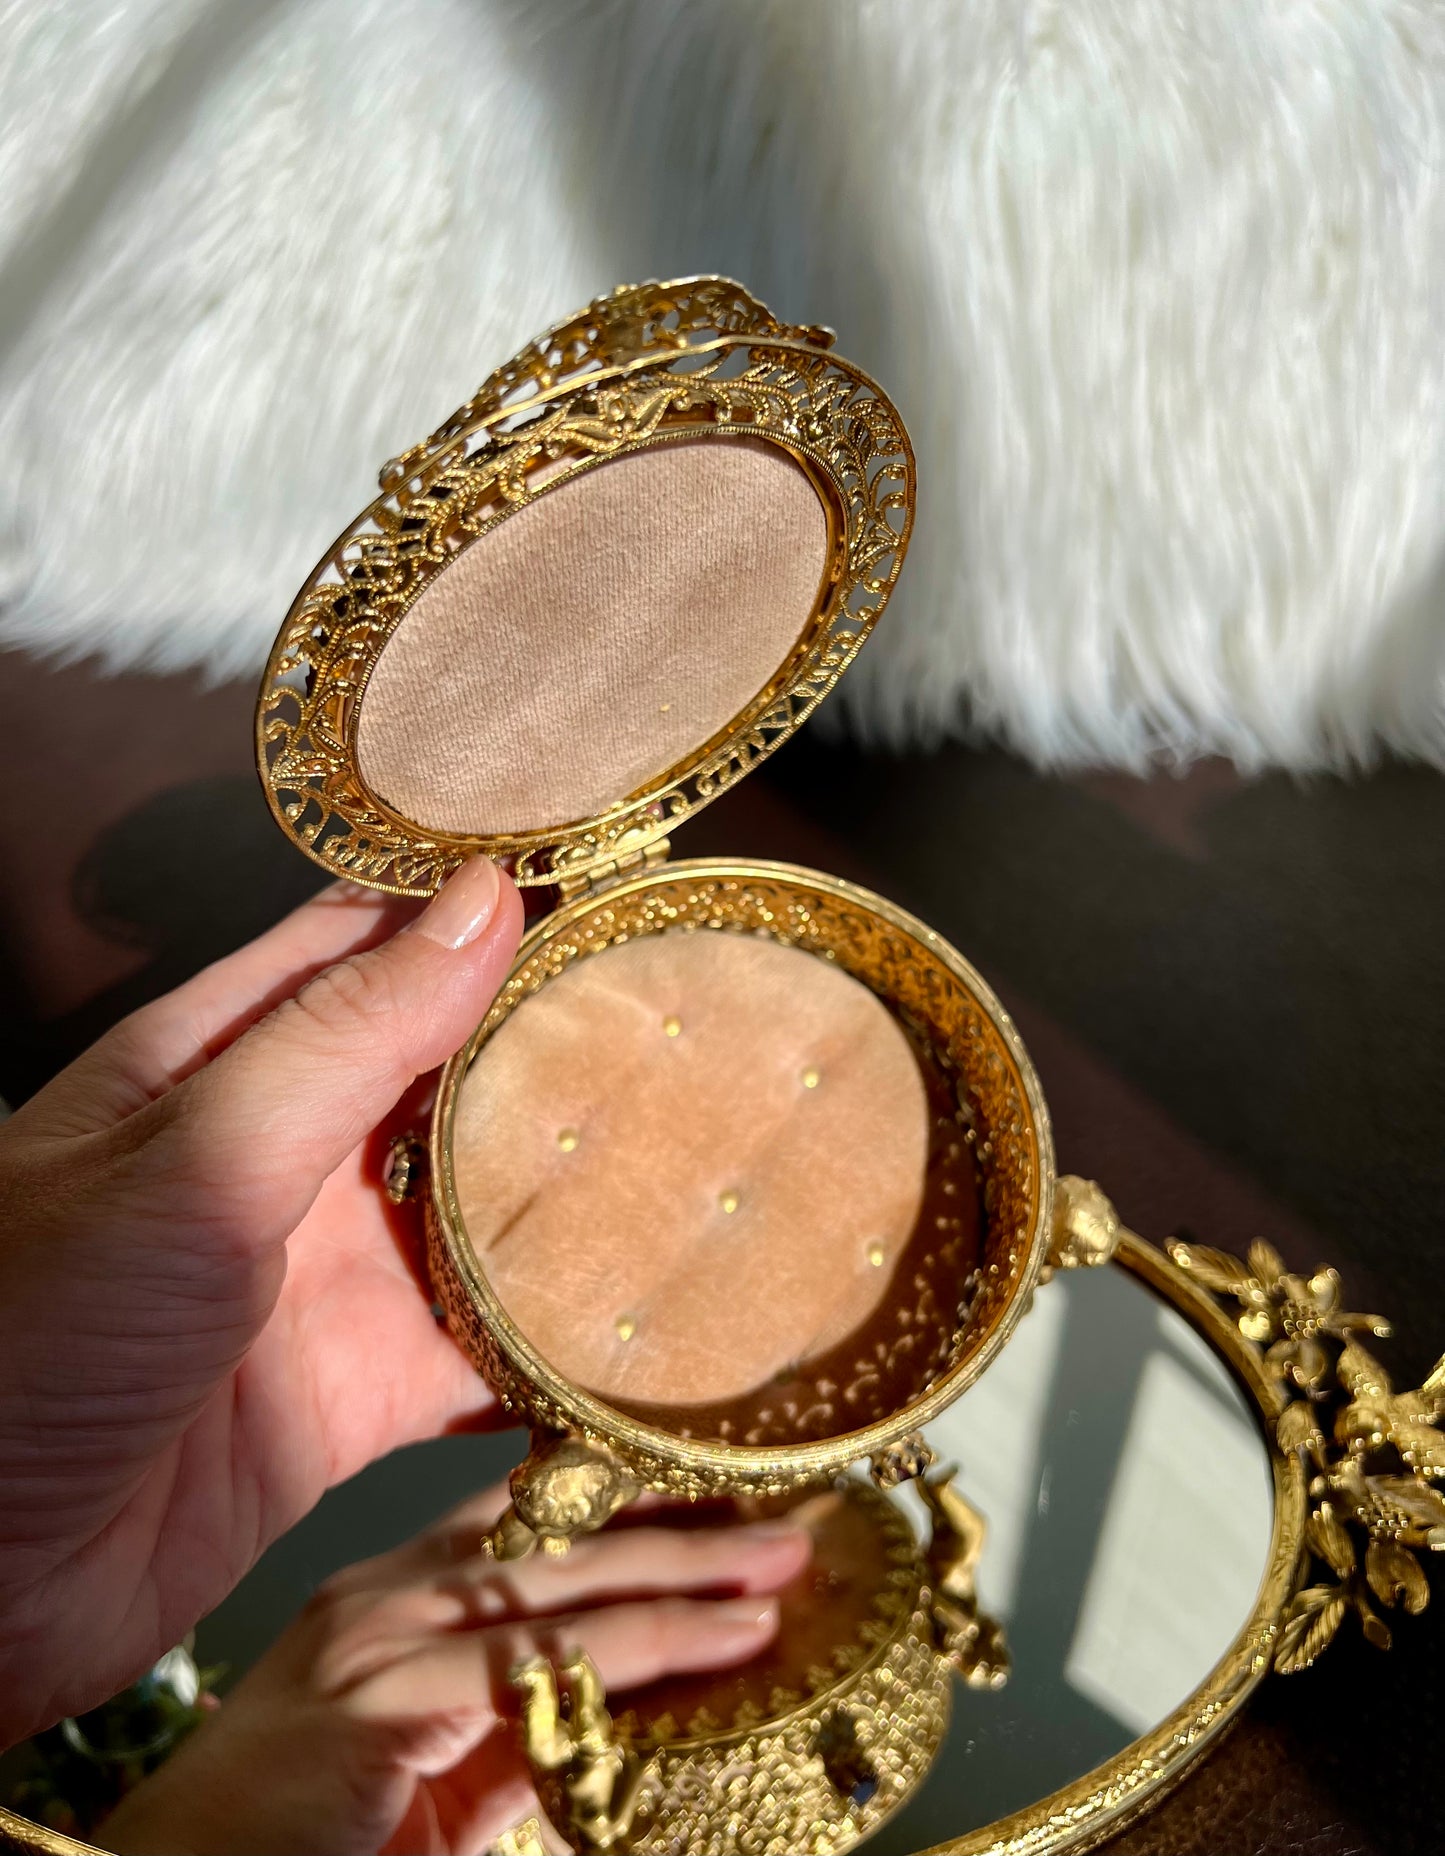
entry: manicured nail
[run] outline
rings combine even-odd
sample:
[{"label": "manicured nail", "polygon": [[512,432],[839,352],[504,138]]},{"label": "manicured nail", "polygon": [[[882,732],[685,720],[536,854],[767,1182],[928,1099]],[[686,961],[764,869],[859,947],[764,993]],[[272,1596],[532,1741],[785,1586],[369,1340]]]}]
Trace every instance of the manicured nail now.
[{"label": "manicured nail", "polygon": [[500,875],[495,864],[478,855],[455,871],[428,905],[409,927],[413,931],[445,948],[457,951],[475,941],[485,930],[495,915],[500,893]]},{"label": "manicured nail", "polygon": [[785,1540],[791,1542],[809,1537],[807,1531],[787,1519],[749,1523],[744,1531],[746,1540],[761,1544],[768,1544]]},{"label": "manicured nail", "polygon": [[715,1603],[713,1610],[715,1621],[721,1630],[755,1633],[772,1627],[776,1623],[777,1609],[775,1600],[752,1597],[740,1597]]}]

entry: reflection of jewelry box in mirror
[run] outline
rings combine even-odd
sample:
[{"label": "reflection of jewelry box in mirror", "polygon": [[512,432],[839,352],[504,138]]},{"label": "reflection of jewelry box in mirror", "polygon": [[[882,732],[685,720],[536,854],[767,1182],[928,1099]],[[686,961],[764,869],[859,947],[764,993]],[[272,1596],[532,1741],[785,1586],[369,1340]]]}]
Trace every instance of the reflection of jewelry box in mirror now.
[{"label": "reflection of jewelry box in mirror", "polygon": [[[983,1523],[943,1477],[925,1485],[935,1512],[932,1547],[924,1554],[902,1507],[858,1478],[844,1476],[830,1489],[763,1505],[763,1513],[786,1512],[813,1537],[812,1562],[779,1595],[779,1635],[764,1653],[734,1670],[670,1676],[608,1702],[586,1658],[569,1659],[559,1673],[545,1656],[534,1657],[513,1674],[522,1695],[521,1733],[547,1816],[580,1851],[623,1848],[648,1856],[764,1855],[768,1851],[842,1852],[877,1831],[905,1807],[928,1775],[948,1729],[954,1668],[1004,1673],[998,1629],[976,1612],[972,1579]],[[987,1633],[991,1662],[974,1648]]]},{"label": "reflection of jewelry box in mirror", "polygon": [[598,1523],[638,1486],[696,1494],[773,1492],[823,1483],[862,1457],[892,1480],[922,1467],[917,1429],[975,1379],[1009,1336],[1046,1264],[1055,1184],[1047,1114],[1031,1064],[994,995],[961,956],[917,920],[845,881],[787,865],[668,861],[667,833],[783,743],[844,671],[884,608],[903,561],[915,506],[912,453],[898,416],[876,385],[833,354],[827,331],[787,327],[732,283],[707,279],[621,290],[543,337],[497,373],[435,436],[382,471],[382,494],[328,553],[295,604],[266,669],[257,746],[269,802],[289,835],[331,872],[398,893],[426,895],[474,851],[510,861],[520,885],[553,886],[556,907],[531,929],[495,1007],[444,1076],[431,1139],[430,1245],[436,1290],[462,1345],[539,1440],[495,1547],[508,1554]]}]

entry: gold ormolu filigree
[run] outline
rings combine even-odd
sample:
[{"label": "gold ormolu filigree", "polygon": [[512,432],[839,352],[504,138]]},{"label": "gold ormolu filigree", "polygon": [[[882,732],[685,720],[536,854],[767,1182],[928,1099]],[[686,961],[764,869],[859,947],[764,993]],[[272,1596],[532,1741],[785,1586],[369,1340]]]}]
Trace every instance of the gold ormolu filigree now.
[{"label": "gold ormolu filigree", "polygon": [[1169,1245],[1171,1257],[1206,1287],[1239,1303],[1238,1328],[1245,1338],[1266,1348],[1265,1358],[1268,1370],[1309,1394],[1323,1386],[1331,1365],[1330,1343],[1340,1343],[1357,1330],[1388,1337],[1390,1326],[1378,1316],[1348,1312],[1341,1307],[1341,1280],[1335,1269],[1322,1266],[1307,1278],[1287,1271],[1277,1251],[1264,1239],[1252,1241],[1246,1261],[1204,1245],[1176,1242]]},{"label": "gold ormolu filigree", "polygon": [[388,1199],[395,1206],[418,1199],[427,1175],[427,1151],[425,1141],[412,1131],[397,1136],[390,1142],[383,1179],[383,1188]]},{"label": "gold ormolu filigree", "polygon": [[953,1469],[920,1478],[918,1486],[931,1516],[931,1536],[926,1553],[932,1590],[932,1613],[939,1650],[969,1687],[995,1690],[1005,1685],[1012,1667],[1005,1636],[999,1623],[979,1610],[975,1577],[988,1530],[984,1518],[955,1487],[957,1471]]},{"label": "gold ormolu filigree", "polygon": [[[785,324],[731,281],[702,278],[619,289],[559,324],[499,370],[429,439],[384,467],[380,496],[333,547],[292,607],[269,661],[258,704],[257,746],[264,787],[279,822],[313,858],[376,888],[426,894],[476,849],[510,861],[518,883],[555,883],[563,902],[530,936],[487,1021],[444,1079],[431,1143],[430,1252],[436,1293],[454,1331],[510,1410],[584,1455],[601,1449],[626,1482],[689,1495],[780,1492],[825,1482],[854,1459],[873,1459],[881,1477],[918,1473],[927,1459],[903,1441],[984,1369],[1014,1325],[1042,1263],[1052,1178],[1047,1116],[1029,1061],[1000,1007],[976,974],[923,925],[845,883],[778,866],[729,864],[645,867],[663,851],[669,826],[730,786],[793,731],[844,671],[888,600],[907,547],[915,498],[912,450],[897,413],[873,382],[833,354],[827,330]],[[929,1278],[887,1338],[872,1341],[810,1406],[812,1443],[744,1436],[712,1442],[635,1422],[585,1394],[533,1354],[497,1303],[466,1241],[450,1180],[450,1114],[462,1072],[503,1017],[572,959],[638,934],[700,928],[763,933],[838,963],[875,990],[957,1079],[958,1140],[974,1143],[984,1181],[987,1258],[938,1293]],[[777,673],[713,740],[592,820],[483,838],[432,832],[399,815],[368,788],[357,760],[357,723],[373,667],[415,601],[452,560],[516,511],[584,472],[645,446],[738,439],[776,444],[810,476],[828,522],[828,559],[807,624]],[[506,1554],[566,1538],[560,1525],[533,1526],[524,1487],[492,1545]],[[920,1392],[883,1420],[859,1400],[882,1381],[874,1342]],[[414,1192],[421,1162],[405,1147],[393,1151],[392,1191]],[[606,1509],[581,1503],[579,1529]]]},{"label": "gold ormolu filigree", "polygon": [[1445,1497],[1432,1484],[1445,1475],[1445,1438],[1437,1428],[1445,1409],[1445,1357],[1440,1360],[1420,1388],[1396,1394],[1385,1370],[1354,1336],[1363,1330],[1382,1336],[1390,1331],[1382,1318],[1343,1311],[1339,1273],[1323,1266],[1306,1278],[1286,1272],[1277,1251],[1256,1239],[1246,1261],[1200,1245],[1171,1242],[1170,1255],[1179,1266],[1215,1292],[1241,1305],[1238,1328],[1288,1394],[1274,1428],[1281,1450],[1303,1457],[1312,1470],[1302,1575],[1316,1562],[1331,1576],[1299,1589],[1284,1611],[1273,1663],[1282,1674],[1305,1669],[1323,1652],[1349,1614],[1357,1615],[1368,1642],[1388,1649],[1392,1633],[1374,1604],[1419,1613],[1429,1601],[1429,1585],[1416,1553],[1445,1549]]},{"label": "gold ormolu filigree", "polygon": [[[1440,1359],[1420,1387],[1396,1394],[1389,1376],[1360,1343],[1352,1339],[1343,1346],[1336,1364],[1336,1374],[1349,1399],[1336,1415],[1334,1430],[1336,1443],[1358,1457],[1386,1448],[1394,1449],[1407,1469],[1432,1478],[1445,1476],[1445,1437],[1438,1427],[1445,1410],[1445,1358]],[[1382,1324],[1374,1323],[1374,1332],[1380,1332]]]},{"label": "gold ormolu filigree", "polygon": [[870,1467],[871,1476],[876,1486],[885,1490],[895,1488],[908,1481],[922,1478],[936,1460],[935,1453],[919,1431],[912,1431],[873,1457]]},{"label": "gold ormolu filigree", "polygon": [[[271,810],[294,843],[332,872],[396,893],[429,894],[472,852],[509,859],[519,885],[556,883],[638,854],[780,746],[836,683],[886,604],[906,552],[913,511],[913,459],[907,436],[892,406],[868,378],[828,352],[816,329],[788,327],[727,279],[695,279],[682,284],[638,286],[599,300],[508,363],[432,437],[384,467],[381,494],[334,545],[296,601],[268,660],[257,713],[257,761]],[[818,607],[788,661],[721,734],[597,817],[558,827],[477,837],[430,830],[399,814],[367,786],[355,757],[359,711],[375,661],[415,600],[454,557],[516,511],[608,458],[685,437],[722,443],[738,437],[776,443],[809,472],[829,517],[831,565]]]},{"label": "gold ormolu filigree", "polygon": [[642,1763],[616,1741],[600,1677],[587,1655],[577,1652],[561,1667],[565,1687],[560,1693],[556,1672],[544,1656],[530,1658],[513,1669],[511,1680],[522,1693],[522,1735],[526,1756],[547,1790],[546,1778],[554,1777],[564,1808],[553,1813],[567,1827],[576,1850],[601,1856],[624,1847],[643,1797],[646,1775]]},{"label": "gold ormolu filigree", "polygon": [[1072,1175],[1060,1175],[1054,1181],[1052,1219],[1048,1252],[1038,1275],[1038,1288],[1048,1283],[1057,1271],[1104,1266],[1112,1260],[1127,1232],[1112,1202],[1095,1181]]},{"label": "gold ormolu filigree", "polygon": [[1050,1248],[1041,1281],[1047,1281],[1054,1271],[1100,1266],[1111,1261],[1118,1247],[1123,1227],[1114,1205],[1096,1182],[1073,1175],[1061,1175],[1055,1181],[1053,1219]]},{"label": "gold ormolu filigree", "polygon": [[618,287],[558,323],[489,375],[478,390],[426,442],[382,467],[381,486],[384,490],[416,476],[421,467],[472,427],[512,406],[524,404],[592,371],[622,365],[652,355],[673,353],[726,336],[773,337],[828,348],[833,342],[832,331],[784,324],[740,285],[726,278],[702,276],[664,284],[655,281]]},{"label": "gold ormolu filigree", "polygon": [[513,1471],[510,1480],[512,1503],[484,1542],[487,1551],[499,1561],[525,1558],[538,1546],[551,1553],[564,1552],[574,1535],[596,1530],[638,1494],[639,1487],[607,1449],[573,1436],[564,1435],[537,1440],[525,1461]]},{"label": "gold ormolu filigree", "polygon": [[484,1856],[549,1856],[543,1840],[541,1822],[537,1816],[532,1815],[504,1832],[488,1846]]}]

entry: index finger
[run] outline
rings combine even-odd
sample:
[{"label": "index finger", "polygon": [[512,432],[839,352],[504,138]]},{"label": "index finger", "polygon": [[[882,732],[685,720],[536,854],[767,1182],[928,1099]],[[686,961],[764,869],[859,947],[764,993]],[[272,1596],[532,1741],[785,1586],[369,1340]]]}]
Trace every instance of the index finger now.
[{"label": "index finger", "polygon": [[416,912],[417,904],[341,882],[328,886],[256,939],[205,968],[178,987],[125,1017],[56,1077],[22,1113],[45,1131],[62,1134],[86,1134],[126,1118],[190,1075],[275,1006],[327,966],[382,942]]}]

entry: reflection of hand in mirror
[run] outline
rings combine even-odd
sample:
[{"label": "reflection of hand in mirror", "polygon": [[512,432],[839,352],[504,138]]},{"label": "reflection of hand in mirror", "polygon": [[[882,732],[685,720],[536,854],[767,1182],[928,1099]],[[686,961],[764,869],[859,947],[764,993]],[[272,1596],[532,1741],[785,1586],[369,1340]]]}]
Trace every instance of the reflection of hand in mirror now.
[{"label": "reflection of hand in mirror", "polygon": [[105,1848],[141,1856],[322,1856],[358,1851],[476,1853],[538,1808],[514,1725],[521,1706],[508,1678],[518,1661],[540,1652],[557,1662],[582,1649],[614,1693],[667,1675],[735,1666],[767,1647],[778,1626],[776,1591],[800,1571],[811,1553],[808,1532],[789,1523],[675,1527],[667,1508],[577,1543],[567,1555],[500,1564],[479,1552],[481,1538],[508,1500],[501,1488],[466,1504],[418,1540],[334,1577],[167,1766],[136,1790],[97,1834]]},{"label": "reflection of hand in mirror", "polygon": [[432,1317],[396,1241],[366,1142],[417,1076],[444,1061],[473,1030],[509,969],[522,918],[513,886],[480,859],[462,869],[425,911],[347,888],[330,889],[253,943],[127,1019],[20,1109],[0,1134],[0,1486],[0,1745],[89,1706],[135,1677],[229,1591],[262,1550],[336,1482],[393,1447],[490,1412],[492,1397]]}]

